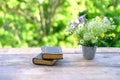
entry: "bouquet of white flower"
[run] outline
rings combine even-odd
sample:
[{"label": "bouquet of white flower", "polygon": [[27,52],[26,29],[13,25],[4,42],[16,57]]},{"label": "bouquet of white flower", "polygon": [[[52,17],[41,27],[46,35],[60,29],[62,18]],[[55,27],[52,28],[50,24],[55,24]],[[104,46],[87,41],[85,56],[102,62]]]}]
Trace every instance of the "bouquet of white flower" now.
[{"label": "bouquet of white flower", "polygon": [[67,32],[70,34],[74,34],[75,38],[77,38],[78,43],[84,46],[95,46],[98,42],[99,38],[101,38],[100,36],[106,33],[107,31],[112,30],[115,28],[115,25],[113,25],[113,21],[112,18],[108,19],[107,17],[100,17],[98,16],[88,21],[85,17],[86,16],[80,16],[77,21],[71,22],[69,24],[67,28]]}]

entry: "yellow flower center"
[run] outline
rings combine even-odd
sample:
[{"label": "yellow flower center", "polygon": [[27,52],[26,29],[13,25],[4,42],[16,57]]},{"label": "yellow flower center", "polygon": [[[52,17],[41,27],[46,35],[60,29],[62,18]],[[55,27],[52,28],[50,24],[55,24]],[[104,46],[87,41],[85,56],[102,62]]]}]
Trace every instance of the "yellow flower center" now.
[{"label": "yellow flower center", "polygon": [[77,41],[79,39],[76,37],[74,37],[74,40]]},{"label": "yellow flower center", "polygon": [[102,18],[98,18],[98,21],[101,22],[102,22]]},{"label": "yellow flower center", "polygon": [[103,33],[99,36],[102,38],[106,37],[105,36],[105,34]]},{"label": "yellow flower center", "polygon": [[114,33],[110,34],[109,35],[109,36],[116,37],[116,34]]}]

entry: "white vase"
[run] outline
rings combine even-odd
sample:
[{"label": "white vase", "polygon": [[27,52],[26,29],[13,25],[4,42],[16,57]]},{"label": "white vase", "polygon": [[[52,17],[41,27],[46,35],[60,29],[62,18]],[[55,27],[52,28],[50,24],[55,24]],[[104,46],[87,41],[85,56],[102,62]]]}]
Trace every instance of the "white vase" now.
[{"label": "white vase", "polygon": [[88,60],[90,60],[94,59],[96,51],[97,46],[90,47],[86,46],[82,46],[83,57]]}]

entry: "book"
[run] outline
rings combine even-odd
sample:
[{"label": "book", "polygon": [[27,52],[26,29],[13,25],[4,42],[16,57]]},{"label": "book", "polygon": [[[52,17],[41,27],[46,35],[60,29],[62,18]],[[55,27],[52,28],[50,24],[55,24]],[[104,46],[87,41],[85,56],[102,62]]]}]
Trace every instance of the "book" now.
[{"label": "book", "polygon": [[33,58],[32,61],[34,64],[39,65],[54,65],[57,60],[51,59],[47,60],[49,59],[43,59],[41,54],[39,54]]},{"label": "book", "polygon": [[42,58],[45,59],[63,59],[63,55],[61,47],[52,47],[44,46],[41,48],[42,52]]}]

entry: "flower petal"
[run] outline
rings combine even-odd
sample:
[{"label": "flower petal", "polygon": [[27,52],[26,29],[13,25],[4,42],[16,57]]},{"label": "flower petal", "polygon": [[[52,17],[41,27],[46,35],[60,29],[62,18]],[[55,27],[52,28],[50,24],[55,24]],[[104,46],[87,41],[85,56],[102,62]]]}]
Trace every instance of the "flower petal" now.
[{"label": "flower petal", "polygon": [[79,22],[82,23],[84,22],[84,17],[82,16],[81,15],[78,19]]}]

